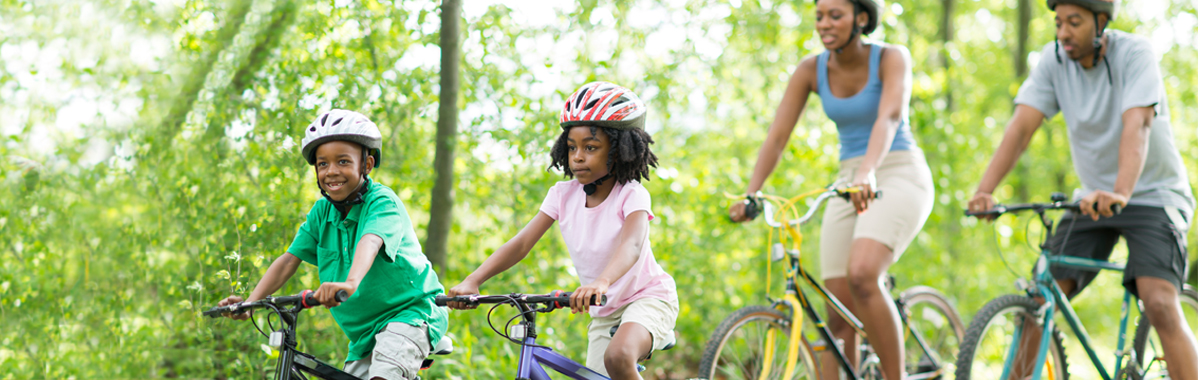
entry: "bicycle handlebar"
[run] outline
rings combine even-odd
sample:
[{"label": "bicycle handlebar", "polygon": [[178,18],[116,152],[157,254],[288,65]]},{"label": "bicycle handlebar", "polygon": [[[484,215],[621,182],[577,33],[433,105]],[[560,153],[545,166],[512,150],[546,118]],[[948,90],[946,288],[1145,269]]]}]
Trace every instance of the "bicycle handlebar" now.
[{"label": "bicycle handlebar", "polygon": [[[1033,210],[1040,212],[1046,210],[1068,210],[1076,212],[1080,212],[1079,202],[1066,203],[1064,202],[1055,202],[1051,203],[1036,203],[1005,205],[997,205],[989,210],[974,212],[967,210],[963,211],[966,216],[972,216],[991,215],[996,216],[1007,213],[1012,213],[1020,211]],[[1110,208],[1115,214],[1120,214],[1123,209],[1121,205],[1117,204],[1112,204]],[[1098,210],[1098,204],[1093,204],[1093,210]]]},{"label": "bicycle handlebar", "polygon": [[[823,202],[834,196],[838,196],[848,201],[851,195],[860,191],[858,187],[852,187],[838,188],[832,187],[828,190],[818,195],[813,205],[806,211],[804,215],[797,219],[787,221],[790,226],[795,226],[807,223],[814,215],[817,209],[819,209]],[[774,214],[773,205],[769,202],[762,202],[764,207],[765,221],[769,226],[777,228],[783,225],[778,221],[774,220]],[[883,190],[875,190],[875,198],[881,198],[883,194]]]},{"label": "bicycle handlebar", "polygon": [[[257,309],[273,306],[277,308],[293,305],[298,305],[302,309],[312,308],[320,305],[320,303],[314,296],[315,291],[309,290],[305,290],[296,295],[290,296],[268,297],[260,300],[249,302],[243,302],[230,305],[214,307],[202,313],[211,318],[221,317],[224,313],[237,313],[241,311]],[[345,302],[349,296],[345,290],[339,290],[335,295],[336,302]]]},{"label": "bicycle handlebar", "polygon": [[[517,293],[513,293],[508,295],[465,295],[452,297],[441,295],[435,297],[435,304],[438,306],[446,306],[450,302],[460,302],[473,305],[482,304],[494,304],[515,302],[522,304],[543,304],[557,308],[567,307],[570,303],[571,292],[556,292],[552,294],[540,295],[530,295]],[[591,306],[604,306],[607,302],[607,295],[599,295],[599,302],[597,302],[597,296],[593,295],[590,302]]]}]

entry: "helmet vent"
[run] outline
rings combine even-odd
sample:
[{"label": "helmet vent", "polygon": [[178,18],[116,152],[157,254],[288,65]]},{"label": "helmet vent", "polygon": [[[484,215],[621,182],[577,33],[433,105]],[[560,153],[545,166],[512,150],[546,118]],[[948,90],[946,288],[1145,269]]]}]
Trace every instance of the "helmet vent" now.
[{"label": "helmet vent", "polygon": [[321,125],[324,126],[326,125],[326,122],[329,115],[328,113],[327,113],[323,115],[321,119]]},{"label": "helmet vent", "polygon": [[312,132],[316,132],[316,130],[317,130],[315,126],[312,127],[311,126],[309,130]]},{"label": "helmet vent", "polygon": [[344,118],[339,118],[333,122],[332,126],[335,126],[339,124]]}]

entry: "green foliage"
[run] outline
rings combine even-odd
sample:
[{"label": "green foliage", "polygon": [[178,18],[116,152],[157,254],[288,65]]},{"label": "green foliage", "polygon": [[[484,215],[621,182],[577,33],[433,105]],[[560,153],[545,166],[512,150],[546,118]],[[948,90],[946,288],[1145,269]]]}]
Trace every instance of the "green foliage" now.
[{"label": "green foliage", "polygon": [[[0,299],[0,378],[248,378],[268,376],[274,363],[256,330],[246,323],[204,319],[198,313],[230,294],[245,295],[287,246],[317,194],[311,169],[297,155],[301,131],[321,110],[336,107],[361,111],[377,122],[384,134],[383,162],[373,177],[397,191],[420,231],[428,220],[438,88],[437,1],[190,1],[174,7],[166,2],[97,0],[90,2],[0,2],[0,151]],[[802,58],[822,50],[813,33],[813,2],[645,0],[611,3],[587,1],[548,11],[537,6],[468,4],[465,8],[462,89],[456,213],[443,285],[454,286],[533,217],[548,188],[563,177],[546,169],[561,99],[587,80],[606,79],[637,90],[651,105],[649,127],[661,165],[646,184],[654,199],[653,248],[658,261],[675,277],[681,297],[678,348],[654,355],[647,378],[691,377],[706,338],[729,309],[762,302],[769,289],[778,296],[778,268],[772,290],[764,287],[766,231],[761,224],[733,225],[725,218],[725,192],[741,193],[788,77]],[[888,2],[878,40],[906,45],[913,53],[914,77],[910,122],[934,173],[938,202],[923,231],[892,271],[901,287],[929,284],[952,296],[966,320],[987,300],[1012,290],[1011,281],[1027,272],[1042,232],[1023,218],[1003,218],[991,226],[960,215],[1004,129],[1019,82],[1013,69],[1015,0],[955,2],[953,39],[944,44],[937,33],[942,11],[936,2]],[[1178,146],[1191,173],[1197,157],[1195,9],[1190,2],[1173,0],[1157,14],[1127,13],[1113,27],[1146,36],[1175,35],[1161,59]],[[837,170],[836,130],[816,101],[809,105],[767,190],[785,196],[828,184]],[[483,310],[451,312],[451,331],[459,351],[435,363],[425,378],[483,378],[511,376],[517,348],[489,331]],[[1003,202],[1038,201],[1076,186],[1061,117],[1049,121],[997,194]],[[579,286],[561,238],[551,231],[524,262],[482,286],[485,293],[542,292]],[[1114,343],[1120,277],[1105,274],[1075,304],[1097,343]],[[316,309],[302,316],[301,348],[335,364],[345,356],[345,339],[328,313]],[[587,317],[561,312],[543,317],[542,342],[582,361]],[[1029,47],[1035,52],[1053,37],[1053,20],[1042,4],[1035,1]],[[305,267],[280,292],[288,294],[318,286],[316,271]],[[806,227],[805,260],[815,270],[819,225]],[[1074,369],[1087,367],[1082,352],[1069,351]]]}]

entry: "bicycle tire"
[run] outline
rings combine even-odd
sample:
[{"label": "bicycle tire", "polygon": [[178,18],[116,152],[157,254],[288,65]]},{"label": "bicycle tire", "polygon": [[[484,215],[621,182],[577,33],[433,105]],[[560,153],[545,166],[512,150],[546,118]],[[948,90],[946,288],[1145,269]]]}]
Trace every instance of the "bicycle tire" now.
[{"label": "bicycle tire", "polygon": [[[974,317],[968,327],[956,361],[956,380],[983,379],[996,379],[1000,377],[1008,351],[1012,343],[1012,334],[992,327],[1000,327],[1005,321],[1012,322],[1008,317],[1032,318],[1040,305],[1033,299],[1025,295],[1004,295],[988,302]],[[1056,326],[1051,334],[1052,338],[1047,351],[1046,364],[1043,368],[1043,378],[1057,380],[1066,380],[1068,376],[1066,356],[1063,346],[1063,336]],[[998,343],[999,350],[980,349],[985,339],[990,343]],[[1013,323],[1013,331],[1025,327],[1020,323]],[[1036,354],[1035,350],[1023,350],[1030,353]],[[1020,358],[1013,361],[1020,362]]]},{"label": "bicycle tire", "polygon": [[[707,343],[701,359],[699,377],[714,380],[759,379],[764,368],[769,368],[766,379],[781,379],[787,362],[786,358],[788,337],[791,330],[790,317],[785,313],[773,307],[767,306],[749,306],[736,311],[720,323]],[[802,341],[799,348],[799,356],[796,360],[796,368],[791,379],[817,379],[816,367],[811,348],[806,341]],[[775,343],[772,348],[774,360],[767,366],[762,361],[767,348],[763,342],[768,331],[775,333]]]},{"label": "bicycle tire", "polygon": [[[1166,364],[1162,357],[1162,348],[1155,331],[1152,335],[1153,328],[1145,316],[1141,314],[1139,318],[1133,343],[1133,348],[1136,355],[1136,370],[1127,372],[1131,379],[1139,380],[1144,378],[1148,379],[1167,378]],[[1197,326],[1193,324],[1196,322],[1198,301],[1197,290],[1189,285],[1185,285],[1183,290],[1179,295],[1181,302],[1184,306],[1184,323],[1194,323],[1190,326],[1193,333],[1196,333]],[[1147,357],[1153,358],[1147,363]]]},{"label": "bicycle tire", "polygon": [[[941,369],[945,374],[954,373],[955,360],[964,337],[966,328],[960,316],[949,299],[936,289],[926,286],[916,286],[903,291],[900,295],[908,323],[916,333],[921,335],[924,341],[941,362],[943,368],[936,368],[917,341],[908,336],[909,330],[905,328],[905,361],[906,373],[911,374],[927,373]],[[934,378],[947,378],[950,376],[940,376]]]}]

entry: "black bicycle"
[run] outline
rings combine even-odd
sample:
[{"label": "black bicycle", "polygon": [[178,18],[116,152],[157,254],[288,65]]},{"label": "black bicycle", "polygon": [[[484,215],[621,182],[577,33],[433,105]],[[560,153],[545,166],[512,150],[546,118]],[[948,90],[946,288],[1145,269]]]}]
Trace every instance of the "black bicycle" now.
[{"label": "black bicycle", "polygon": [[[268,297],[255,301],[215,307],[203,312],[203,315],[213,318],[221,317],[225,314],[235,314],[253,310],[264,309],[278,316],[284,325],[269,334],[259,328],[257,323],[253,323],[260,333],[268,337],[269,345],[279,351],[274,380],[303,380],[311,377],[330,380],[362,380],[357,377],[343,371],[339,368],[321,361],[312,356],[297,349],[296,330],[299,314],[302,310],[321,305],[313,295],[313,290],[306,290],[296,295],[290,296]],[[447,337],[443,337],[429,355],[447,355],[453,351],[452,341]],[[335,299],[339,302],[344,302],[349,295],[343,290],[335,293]],[[427,369],[432,363],[432,359],[426,359],[420,369]]]}]

